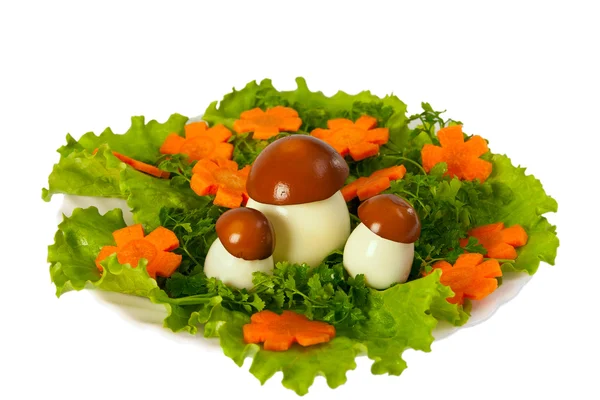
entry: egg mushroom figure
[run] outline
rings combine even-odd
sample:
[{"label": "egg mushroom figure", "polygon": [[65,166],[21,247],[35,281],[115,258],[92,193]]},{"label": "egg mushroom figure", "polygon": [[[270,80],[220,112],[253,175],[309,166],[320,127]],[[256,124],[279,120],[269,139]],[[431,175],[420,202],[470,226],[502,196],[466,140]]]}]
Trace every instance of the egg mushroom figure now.
[{"label": "egg mushroom figure", "polygon": [[413,263],[414,253],[414,242],[420,237],[421,225],[418,215],[413,207],[404,199],[392,194],[382,194],[369,198],[358,207],[358,215],[361,221],[350,236],[344,248],[343,261],[344,266],[351,276],[364,274],[367,285],[377,289],[384,289],[395,283],[402,283],[407,281]]},{"label": "egg mushroom figure", "polygon": [[247,191],[250,197],[246,206],[261,211],[273,225],[277,240],[273,257],[275,262],[284,261],[295,263],[305,263],[312,267],[318,266],[329,253],[337,249],[342,249],[350,233],[350,218],[346,203],[340,191],[349,173],[348,165],[340,154],[332,147],[322,140],[307,135],[293,135],[276,140],[264,149],[255,160],[247,181]]},{"label": "egg mushroom figure", "polygon": [[220,216],[216,224],[217,238],[210,247],[205,260],[204,271],[207,277],[216,277],[226,284],[240,289],[244,288],[249,289],[253,287],[252,278],[253,272],[258,271],[269,273],[273,271],[274,263],[272,254],[275,246],[275,238],[272,225],[262,213],[256,210],[247,208],[236,208],[227,211]]}]

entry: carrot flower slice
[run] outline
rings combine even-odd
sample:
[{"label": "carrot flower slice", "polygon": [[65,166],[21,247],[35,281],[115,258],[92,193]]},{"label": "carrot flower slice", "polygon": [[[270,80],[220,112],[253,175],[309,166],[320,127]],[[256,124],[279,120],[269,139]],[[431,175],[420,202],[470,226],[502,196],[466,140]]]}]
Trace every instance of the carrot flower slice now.
[{"label": "carrot flower slice", "polygon": [[279,351],[284,351],[289,349],[294,342],[296,342],[303,346],[308,346],[326,342],[335,337],[335,327],[324,322],[314,321],[309,320],[306,316],[287,310],[280,315],[268,310],[264,310],[252,315],[251,319],[251,323],[243,326],[243,332],[245,343],[263,343],[264,350]]},{"label": "carrot flower slice", "polygon": [[194,167],[192,171],[191,187],[194,192],[200,196],[211,195],[216,195],[213,204],[229,208],[236,208],[246,203],[249,197],[246,190],[246,181],[251,167],[249,165],[239,170],[236,162],[224,159],[218,159],[214,161],[204,159],[199,161]]},{"label": "carrot flower slice", "polygon": [[497,289],[498,283],[495,278],[503,275],[497,260],[493,259],[482,262],[484,257],[478,253],[467,253],[459,256],[454,266],[445,261],[438,261],[433,265],[433,269],[441,269],[442,271],[440,282],[445,285],[450,287],[456,296],[447,299],[449,303],[458,304],[463,304],[465,298],[480,300],[484,298]]},{"label": "carrot flower slice", "polygon": [[164,277],[169,277],[175,272],[181,263],[182,256],[169,251],[179,247],[179,241],[173,232],[163,227],[159,227],[145,237],[143,228],[141,224],[136,224],[118,230],[113,233],[113,237],[117,246],[104,246],[100,251],[95,261],[99,271],[103,270],[100,262],[116,252],[117,260],[122,264],[130,264],[132,268],[136,268],[141,259],[146,259],[148,262],[146,269],[150,277],[155,279],[157,275]]},{"label": "carrot flower slice", "polygon": [[382,192],[390,187],[390,182],[394,180],[398,180],[403,178],[406,172],[406,168],[402,165],[381,169],[372,173],[369,177],[361,177],[342,188],[341,192],[346,202],[347,202],[358,196],[361,201],[374,196]]},{"label": "carrot flower slice", "polygon": [[[476,238],[479,243],[487,250],[486,256],[490,258],[503,259],[508,259],[513,260],[517,258],[516,248],[526,244],[528,239],[527,233],[520,225],[516,224],[506,229],[503,222],[498,222],[471,229],[468,233],[469,236]],[[468,238],[461,239],[460,246],[465,246],[468,242]]]},{"label": "carrot flower slice", "polygon": [[481,136],[475,135],[465,142],[461,124],[443,128],[439,130],[437,135],[440,142],[441,146],[437,146],[430,144],[425,144],[421,151],[423,167],[428,173],[437,163],[444,162],[448,165],[446,175],[469,181],[477,179],[482,183],[488,178],[492,171],[492,163],[478,158],[489,150],[486,142]]},{"label": "carrot flower slice", "polygon": [[196,122],[185,125],[185,138],[182,137],[175,133],[170,134],[165,140],[160,149],[161,154],[185,154],[189,157],[190,161],[195,161],[203,159],[216,159],[218,158],[231,159],[233,154],[233,145],[227,142],[232,134],[226,127],[220,124],[209,128],[205,122]]},{"label": "carrot flower slice", "polygon": [[325,141],[333,147],[343,156],[349,155],[356,161],[357,161],[379,154],[379,146],[388,142],[389,138],[389,132],[388,128],[375,128],[377,124],[377,120],[373,117],[364,115],[354,122],[350,120],[341,118],[328,121],[328,129],[324,129],[318,128],[312,131],[311,135]]},{"label": "carrot flower slice", "polygon": [[268,139],[277,135],[281,132],[297,132],[303,122],[299,117],[297,112],[292,108],[280,106],[276,106],[265,111],[259,108],[255,108],[241,113],[240,119],[235,121],[232,128],[239,133],[253,132],[253,139]]}]

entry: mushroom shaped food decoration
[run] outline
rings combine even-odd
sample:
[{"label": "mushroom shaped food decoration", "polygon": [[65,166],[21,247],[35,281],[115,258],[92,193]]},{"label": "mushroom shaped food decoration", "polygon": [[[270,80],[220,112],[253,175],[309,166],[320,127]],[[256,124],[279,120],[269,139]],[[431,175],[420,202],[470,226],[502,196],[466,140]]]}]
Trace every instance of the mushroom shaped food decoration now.
[{"label": "mushroom shaped food decoration", "polygon": [[274,255],[275,262],[286,261],[300,264],[305,263],[312,267],[318,266],[327,255],[337,249],[342,249],[350,233],[350,217],[346,203],[340,191],[349,173],[348,165],[340,154],[332,147],[322,140],[307,135],[292,135],[274,141],[259,154],[254,163],[247,180],[247,190],[249,197],[246,207],[257,209],[264,213],[273,225],[277,239]]},{"label": "mushroom shaped food decoration", "polygon": [[272,273],[274,264],[272,255],[275,247],[275,237],[272,225],[262,213],[254,209],[244,208],[236,208],[227,211],[220,216],[216,223],[217,238],[210,247],[205,260],[204,271],[207,277],[216,277],[226,284],[241,289],[249,289],[253,287],[252,278],[253,272],[258,271]]},{"label": "mushroom shaped food decoration", "polygon": [[358,208],[358,215],[361,221],[350,236],[344,248],[343,263],[348,273],[352,276],[364,274],[367,285],[376,289],[384,289],[395,283],[402,283],[407,281],[413,263],[414,253],[414,242],[419,238],[421,230],[421,224],[417,213],[413,207],[404,199],[392,194],[380,194],[365,201]]}]

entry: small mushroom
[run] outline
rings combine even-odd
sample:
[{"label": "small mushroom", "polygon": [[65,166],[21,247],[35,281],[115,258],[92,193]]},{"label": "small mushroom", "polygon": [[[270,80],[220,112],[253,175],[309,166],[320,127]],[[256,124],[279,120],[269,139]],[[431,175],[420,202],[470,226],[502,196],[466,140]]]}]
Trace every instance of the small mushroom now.
[{"label": "small mushroom", "polygon": [[272,225],[260,211],[248,208],[235,208],[227,211],[220,216],[216,224],[217,239],[212,243],[205,260],[204,271],[207,277],[216,277],[226,284],[240,289],[244,288],[249,289],[253,287],[252,278],[252,273],[256,271],[271,273],[274,267],[274,263],[272,255],[275,247],[275,237]]},{"label": "small mushroom", "polygon": [[368,199],[358,207],[358,215],[361,221],[350,236],[344,248],[343,261],[344,266],[352,277],[364,273],[367,285],[377,289],[384,289],[397,282],[403,283],[407,280],[413,263],[414,253],[414,242],[420,237],[421,224],[415,209],[404,199],[392,194],[381,194]]},{"label": "small mushroom", "polygon": [[247,180],[247,191],[249,195],[247,206],[263,212],[273,225],[277,240],[274,253],[274,262],[285,261],[296,263],[305,263],[313,267],[318,265],[331,251],[342,248],[350,233],[350,218],[345,201],[340,191],[349,173],[348,165],[340,154],[332,147],[320,139],[304,135],[292,135],[275,141],[265,148],[256,159]]}]

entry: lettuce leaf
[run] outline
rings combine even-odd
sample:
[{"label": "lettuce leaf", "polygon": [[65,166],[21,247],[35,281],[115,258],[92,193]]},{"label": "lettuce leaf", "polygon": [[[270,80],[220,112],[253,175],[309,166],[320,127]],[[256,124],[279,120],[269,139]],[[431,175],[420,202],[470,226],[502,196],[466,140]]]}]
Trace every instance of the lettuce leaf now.
[{"label": "lettuce leaf", "polygon": [[[56,150],[61,156],[59,162],[53,166],[53,170],[49,177],[49,188],[42,190],[42,198],[49,202],[53,194],[60,193],[87,196],[111,197],[126,198],[127,194],[122,192],[119,179],[119,175],[122,170],[134,170],[117,159],[107,149],[121,153],[140,161],[155,164],[161,156],[159,150],[165,138],[172,132],[182,134],[187,118],[179,114],[172,114],[166,122],[162,123],[152,120],[146,124],[144,116],[136,116],[131,118],[132,125],[125,134],[115,134],[109,127],[99,135],[89,132],[82,136],[79,140],[75,140],[71,135],[67,135],[67,144]],[[91,154],[96,148],[101,149],[96,156]]]},{"label": "lettuce leaf", "polygon": [[131,168],[124,169],[120,176],[120,187],[122,192],[127,194],[127,203],[133,214],[134,221],[137,223],[142,223],[147,230],[152,230],[160,225],[159,213],[162,208],[173,208],[187,210],[204,207],[212,203],[211,196],[199,196],[193,192],[188,183],[179,185],[176,181],[161,179],[145,174]]},{"label": "lettuce leaf", "polygon": [[103,197],[126,198],[121,191],[119,184],[120,175],[121,171],[129,167],[116,158],[106,146],[101,146],[98,152],[94,155],[87,150],[83,149],[71,138],[68,144],[60,149],[65,151],[59,162],[55,164],[48,180],[48,189],[42,189],[42,197],[44,201],[50,201],[53,195],[59,193],[86,196],[98,196]]},{"label": "lettuce leaf", "polygon": [[142,162],[153,164],[163,155],[158,151],[166,138],[170,133],[176,133],[183,135],[185,124],[189,118],[178,114],[172,114],[166,122],[162,123],[152,120],[145,124],[145,116],[135,116],[131,118],[131,127],[123,134],[115,134],[110,128],[106,128],[100,135],[96,135],[92,132],[88,132],[81,137],[78,142],[85,149],[91,151],[103,144],[107,144],[113,150]]},{"label": "lettuce leaf", "polygon": [[374,361],[371,371],[375,374],[399,375],[406,367],[406,363],[402,358],[402,353],[409,348],[429,352],[433,339],[432,332],[438,322],[431,314],[431,308],[434,301],[452,296],[451,290],[439,282],[440,272],[435,272],[428,276],[405,284],[398,285],[381,292],[372,290],[372,303],[368,321],[350,330],[338,331],[338,335],[331,342],[304,348],[295,344],[290,350],[283,352],[264,351],[260,345],[244,343],[242,327],[251,320],[245,313],[228,310],[218,303],[210,310],[194,314],[195,322],[205,323],[205,337],[218,336],[225,355],[233,359],[241,367],[246,357],[253,357],[250,371],[263,384],[277,372],[281,371],[283,375],[282,385],[300,395],[305,395],[317,375],[323,375],[332,389],[346,382],[346,372],[356,367],[355,357],[361,353],[365,353]]}]

